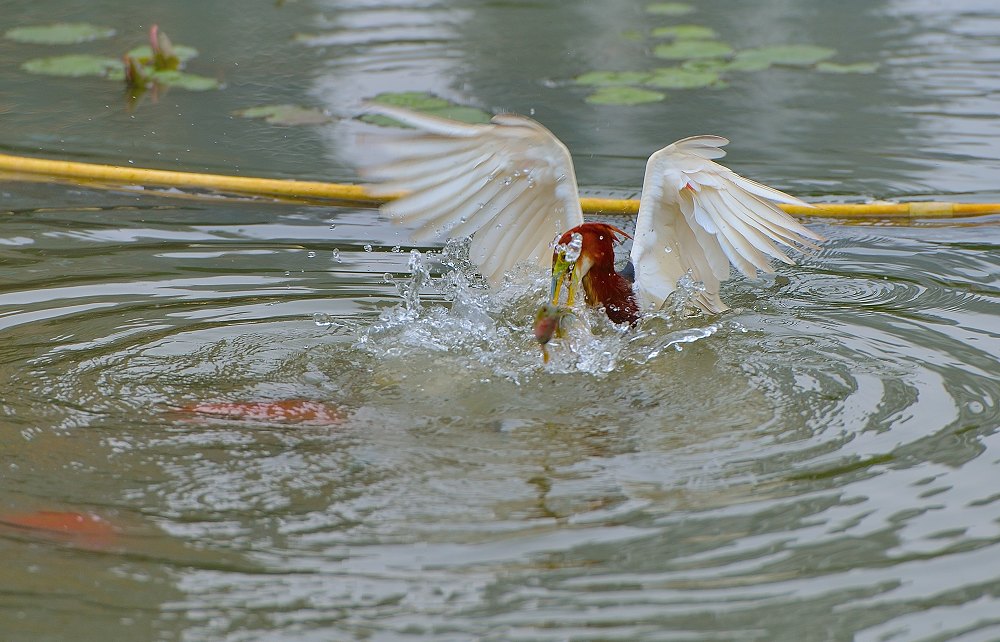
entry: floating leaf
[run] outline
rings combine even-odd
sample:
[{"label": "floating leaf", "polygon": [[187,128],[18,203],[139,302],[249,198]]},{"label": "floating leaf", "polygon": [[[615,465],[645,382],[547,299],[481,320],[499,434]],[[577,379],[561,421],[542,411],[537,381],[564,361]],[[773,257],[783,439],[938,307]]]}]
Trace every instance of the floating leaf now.
[{"label": "floating leaf", "polygon": [[772,66],[770,61],[763,59],[736,59],[727,62],[724,67],[723,71],[753,72],[766,70]]},{"label": "floating leaf", "polygon": [[715,58],[724,57],[732,54],[733,50],[729,45],[723,42],[712,40],[680,40],[675,42],[657,46],[654,50],[654,55],[659,58],[671,60],[685,60],[703,58]]},{"label": "floating leaf", "polygon": [[28,60],[20,66],[25,71],[36,74],[66,77],[73,77],[96,76],[107,77],[111,71],[122,71],[122,61],[114,58],[84,54],[74,54]]},{"label": "floating leaf", "polygon": [[837,53],[834,49],[809,45],[783,45],[763,47],[741,51],[735,56],[735,62],[742,62],[752,64],[783,65],[790,66],[810,66],[831,57]]},{"label": "floating leaf", "polygon": [[447,107],[429,112],[434,115],[462,122],[474,124],[486,123],[490,121],[493,115],[483,110],[473,107],[458,105],[450,105]]},{"label": "floating leaf", "polygon": [[176,70],[166,70],[164,71],[155,71],[150,74],[150,78],[156,83],[170,87],[174,87],[191,91],[203,91],[217,89],[221,88],[221,83],[217,79],[184,72]]},{"label": "floating leaf", "polygon": [[734,71],[739,72],[764,70],[770,67],[769,63],[765,61],[745,60],[729,60],[713,58],[706,58],[702,59],[691,59],[680,64],[682,68],[690,71],[709,72],[720,74]]},{"label": "floating leaf", "polygon": [[655,3],[647,6],[646,11],[651,14],[660,15],[678,16],[690,14],[695,10],[694,7],[688,4],[675,2],[664,2],[660,3]]},{"label": "floating leaf", "polygon": [[823,73],[844,74],[871,74],[876,72],[879,68],[879,64],[874,62],[865,62],[850,64],[841,64],[829,62],[821,62],[816,66],[816,70]]},{"label": "floating leaf", "polygon": [[58,23],[49,25],[20,27],[8,30],[5,34],[5,38],[23,43],[50,45],[62,45],[75,44],[112,37],[116,32],[112,28],[83,23]]},{"label": "floating leaf", "polygon": [[653,76],[649,72],[629,71],[620,72],[616,71],[593,71],[582,74],[574,79],[575,84],[594,86],[610,86],[633,85],[645,84]]},{"label": "floating leaf", "polygon": [[603,87],[585,99],[588,103],[602,105],[634,105],[660,101],[665,98],[665,94],[659,92],[631,87]]},{"label": "floating leaf", "polygon": [[653,30],[651,34],[655,37],[669,38],[679,40],[694,39],[713,39],[717,38],[717,33],[711,28],[700,25],[674,25],[672,26],[660,27]]},{"label": "floating leaf", "polygon": [[397,106],[419,111],[427,111],[441,109],[450,105],[449,101],[434,95],[423,92],[386,92],[373,97],[372,102],[388,105]]},{"label": "floating leaf", "polygon": [[[387,92],[373,97],[372,102],[388,105],[401,107],[441,117],[468,123],[487,123],[492,118],[492,114],[477,108],[459,105],[434,95],[422,92]],[[366,114],[360,117],[362,121],[377,125],[384,126],[400,127],[405,125],[391,118],[376,114]]]},{"label": "floating leaf", "polygon": [[[142,45],[129,50],[126,55],[133,57],[145,64],[151,63],[154,57],[153,51],[149,45]],[[185,63],[196,57],[199,52],[194,48],[189,46],[172,44],[173,53],[181,63]]]},{"label": "floating leaf", "polygon": [[681,68],[689,71],[700,72],[704,72],[721,73],[727,70],[730,64],[729,60],[714,58],[701,58],[685,61],[681,63]]},{"label": "floating leaf", "polygon": [[677,67],[656,69],[651,78],[643,84],[652,87],[662,89],[683,89],[713,86],[719,86],[722,82],[718,74],[712,71],[699,71]]},{"label": "floating leaf", "polygon": [[309,108],[287,104],[254,107],[233,111],[232,114],[241,117],[255,119],[262,118],[269,124],[290,125],[316,125],[331,122],[331,118],[320,110],[315,108]]}]

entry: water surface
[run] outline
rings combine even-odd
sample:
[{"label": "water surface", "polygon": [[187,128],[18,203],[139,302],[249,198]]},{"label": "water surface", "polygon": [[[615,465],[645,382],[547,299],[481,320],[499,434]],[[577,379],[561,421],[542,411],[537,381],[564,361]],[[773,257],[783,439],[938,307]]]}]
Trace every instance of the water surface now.
[{"label": "water surface", "polygon": [[[733,310],[717,317],[652,317],[627,334],[588,318],[591,328],[544,366],[527,330],[545,285],[526,273],[500,294],[442,270],[441,246],[412,246],[405,232],[367,210],[3,180],[0,184],[0,442],[0,548],[4,551],[0,620],[5,639],[326,640],[990,640],[1000,637],[998,426],[1000,422],[1000,240],[996,217],[905,225],[810,222],[830,242],[773,278],[732,280],[723,291]],[[129,111],[113,83],[28,77],[17,66],[47,50],[0,40],[0,152],[141,166],[348,181],[363,125],[351,119],[362,101],[382,91],[432,91],[467,105],[532,113],[568,144],[588,192],[626,196],[637,191],[646,154],[682,135],[713,132],[733,139],[727,163],[742,173],[813,200],[922,199],[997,201],[1000,137],[994,117],[1000,17],[986,1],[801,3],[705,1],[683,21],[709,25],[736,48],[795,42],[835,47],[841,62],[878,61],[875,75],[833,75],[781,68],[733,78],[725,90],[672,91],[665,102],[628,108],[591,106],[570,79],[588,70],[651,64],[646,45],[620,33],[658,25],[640,3],[248,1],[240,11],[206,2],[124,7],[112,2],[0,4],[10,25],[82,19],[118,28],[118,39],[87,46],[110,53],[157,21],[176,41],[200,48],[193,70],[225,79],[225,90],[199,94],[174,91]],[[190,412],[197,404],[289,399],[324,405],[321,421],[234,421]],[[3,517],[41,511],[85,512],[115,526],[115,537],[66,537],[3,523]],[[328,126],[291,128],[234,118],[234,109],[284,102],[320,106],[338,119]]]}]

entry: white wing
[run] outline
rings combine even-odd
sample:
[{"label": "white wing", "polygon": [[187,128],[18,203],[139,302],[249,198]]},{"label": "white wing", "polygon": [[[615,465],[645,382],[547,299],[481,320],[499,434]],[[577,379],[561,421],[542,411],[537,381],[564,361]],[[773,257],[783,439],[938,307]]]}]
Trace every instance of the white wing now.
[{"label": "white wing", "polygon": [[470,256],[485,277],[495,283],[516,263],[528,260],[547,267],[551,257],[550,244],[556,235],[583,222],[574,170],[568,150],[552,133],[531,119],[513,115],[498,115],[488,125],[465,124],[389,106],[371,105],[366,111],[387,116],[409,125],[412,129],[386,129],[370,139],[377,155],[383,158],[359,170],[364,178],[377,184],[371,190],[378,195],[405,193],[404,197],[382,206],[383,213],[404,224],[417,226],[412,238],[420,243],[435,237],[460,238],[472,236]]},{"label": "white wing", "polygon": [[746,276],[755,277],[758,271],[771,272],[770,259],[774,258],[788,264],[795,264],[778,246],[817,248],[812,242],[824,240],[778,208],[772,201],[802,205],[807,204],[787,194],[747,179],[712,161],[726,154],[720,148],[730,141],[718,136],[696,136],[678,141],[653,154],[647,163],[631,258],[636,271],[635,288],[643,304],[659,307],[677,285],[678,280],[690,271],[692,280],[703,283],[705,289],[696,298],[696,303],[706,312],[720,312],[728,309],[719,298],[719,284],[729,278],[731,262]]}]

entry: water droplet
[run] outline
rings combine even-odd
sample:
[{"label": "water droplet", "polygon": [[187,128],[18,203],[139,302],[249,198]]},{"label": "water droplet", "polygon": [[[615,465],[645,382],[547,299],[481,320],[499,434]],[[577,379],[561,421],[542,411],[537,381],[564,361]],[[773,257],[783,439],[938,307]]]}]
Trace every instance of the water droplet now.
[{"label": "water droplet", "polygon": [[575,262],[579,258],[582,251],[582,235],[576,232],[571,235],[571,240],[565,245],[564,256],[565,260],[570,263]]},{"label": "water droplet", "polygon": [[402,253],[402,250],[400,245],[396,245],[391,248],[391,252],[394,253]]},{"label": "water droplet", "polygon": [[365,244],[363,247],[364,251],[369,253],[373,251],[373,246],[370,244]]},{"label": "water droplet", "polygon": [[394,278],[392,274],[387,272],[383,274],[383,282],[388,283],[392,283],[394,282]]},{"label": "water droplet", "polygon": [[670,253],[672,252],[672,248],[670,246],[666,246],[665,248],[664,246],[664,252],[669,254]]},{"label": "water droplet", "polygon": [[341,263],[342,261],[340,250],[336,248],[334,248],[332,252],[331,259],[337,263]]},{"label": "water droplet", "polygon": [[330,327],[333,323],[332,317],[326,313],[313,313],[313,320],[316,325],[320,327]]},{"label": "water droplet", "polygon": [[329,227],[330,230],[333,230],[337,227],[335,223],[331,223]]},{"label": "water droplet", "polygon": [[310,258],[315,258],[317,255],[318,254],[314,251],[310,251],[307,253],[307,257]]}]

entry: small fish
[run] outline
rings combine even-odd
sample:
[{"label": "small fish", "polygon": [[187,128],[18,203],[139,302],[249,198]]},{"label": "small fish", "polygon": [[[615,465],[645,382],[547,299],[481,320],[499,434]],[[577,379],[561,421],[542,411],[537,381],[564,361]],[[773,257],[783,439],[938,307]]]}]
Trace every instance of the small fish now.
[{"label": "small fish", "polygon": [[536,313],[533,329],[535,337],[539,344],[542,351],[544,363],[548,363],[550,358],[546,344],[554,337],[563,337],[562,323],[565,318],[573,315],[572,311],[567,307],[548,304],[543,304]]},{"label": "small fish", "polygon": [[270,401],[203,402],[189,404],[177,409],[180,413],[219,420],[294,423],[320,425],[338,423],[344,419],[345,414],[341,409],[331,405],[315,401],[299,399],[286,399]]},{"label": "small fish", "polygon": [[31,512],[0,514],[0,533],[13,533],[52,541],[69,543],[92,549],[104,549],[114,544],[119,534],[119,529],[103,518],[95,514],[70,511],[59,511],[39,510]]}]

